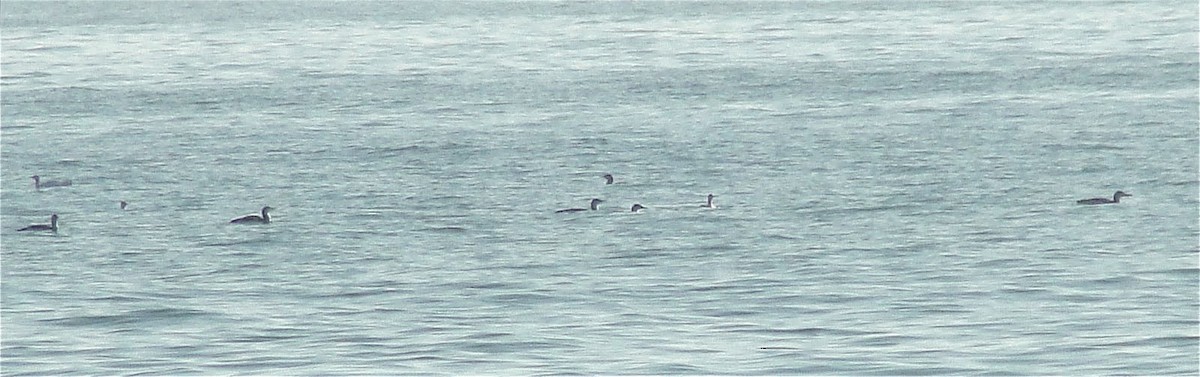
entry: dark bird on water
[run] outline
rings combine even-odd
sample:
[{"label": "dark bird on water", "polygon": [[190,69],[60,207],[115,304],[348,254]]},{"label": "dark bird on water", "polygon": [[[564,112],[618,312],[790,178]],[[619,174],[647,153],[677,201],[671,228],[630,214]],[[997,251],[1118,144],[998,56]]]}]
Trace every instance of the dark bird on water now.
[{"label": "dark bird on water", "polygon": [[[577,212],[582,211],[586,211],[589,209],[581,208],[569,208],[567,209],[563,209],[555,211],[555,213]],[[597,210],[599,205],[604,200],[598,199],[591,199],[590,204],[590,210]]]},{"label": "dark bird on water", "polygon": [[31,225],[17,230],[20,231],[46,231],[57,232],[58,228],[57,224],[58,220],[58,215],[53,213],[50,219],[50,224],[39,224]]},{"label": "dark bird on water", "polygon": [[1134,196],[1121,191],[1116,191],[1113,196],[1111,200],[1107,198],[1095,198],[1079,200],[1078,199],[1077,204],[1087,205],[1106,204],[1114,204],[1119,203],[1120,197],[1129,197]]},{"label": "dark bird on water", "polygon": [[30,177],[34,180],[35,189],[47,188],[52,187],[60,187],[69,186],[73,183],[69,180],[45,180],[43,181],[39,175],[34,175]]},{"label": "dark bird on water", "polygon": [[263,224],[270,223],[270,217],[268,212],[274,208],[268,206],[264,206],[261,210],[261,215],[255,214],[246,215],[241,217],[236,218],[231,220],[230,223],[251,224]]}]

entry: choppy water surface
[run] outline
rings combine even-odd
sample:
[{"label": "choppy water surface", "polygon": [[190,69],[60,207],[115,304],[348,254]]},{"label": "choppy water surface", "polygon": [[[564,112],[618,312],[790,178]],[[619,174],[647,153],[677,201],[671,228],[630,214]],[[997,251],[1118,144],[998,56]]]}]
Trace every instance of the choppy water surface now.
[{"label": "choppy water surface", "polygon": [[[2,8],[2,338],[2,374],[1115,374],[1197,374],[1200,363],[1198,230],[1197,4],[1183,1],[1050,3],[656,2],[372,3],[5,2]],[[277,208],[269,226],[237,226],[226,221],[267,204]],[[58,235],[15,232],[27,223],[46,222],[52,212],[63,217]],[[1118,189],[1135,194],[1118,205],[1078,206],[1076,199],[1110,195]],[[32,175],[74,181],[70,187],[34,191]],[[592,197],[606,200],[600,211],[557,215],[554,209],[585,206]],[[708,193],[716,194],[718,209],[699,208]],[[634,202],[650,209],[630,214]]]}]

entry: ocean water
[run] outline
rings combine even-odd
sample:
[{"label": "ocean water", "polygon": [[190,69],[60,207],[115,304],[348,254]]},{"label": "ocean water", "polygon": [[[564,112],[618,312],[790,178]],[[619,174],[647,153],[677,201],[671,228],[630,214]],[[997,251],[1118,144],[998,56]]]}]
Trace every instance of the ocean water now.
[{"label": "ocean water", "polygon": [[[1198,112],[1198,4],[1193,1],[1130,2],[4,2],[0,7],[0,372],[4,375],[339,375],[350,374],[483,375],[611,374],[864,375],[1195,375],[1200,372],[1200,116]],[[228,219],[274,206],[271,225],[234,225]],[[16,232],[54,213],[62,217],[58,234]],[[1134,194],[1117,205],[1079,206],[1077,199],[1112,195],[1118,189]],[[74,181],[70,187],[34,190],[33,174]],[[585,206],[592,197],[606,200],[598,211],[556,215],[558,208]],[[699,207],[711,192],[719,208]]]}]

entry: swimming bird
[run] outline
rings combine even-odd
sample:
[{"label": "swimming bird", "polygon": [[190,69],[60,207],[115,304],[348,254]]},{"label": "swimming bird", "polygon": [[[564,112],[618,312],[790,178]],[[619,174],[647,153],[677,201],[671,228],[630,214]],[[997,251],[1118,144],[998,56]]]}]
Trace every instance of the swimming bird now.
[{"label": "swimming bird", "polygon": [[[555,213],[577,212],[582,211],[586,211],[589,209],[579,208],[569,208],[567,209],[563,209],[555,211]],[[597,210],[599,205],[604,200],[598,199],[591,199],[590,204],[590,210]]]},{"label": "swimming bird", "polygon": [[631,208],[631,212],[638,212],[641,210],[647,208],[643,206],[635,203]]},{"label": "swimming bird", "polygon": [[231,220],[230,223],[238,223],[259,224],[263,224],[270,223],[270,217],[268,211],[272,210],[273,208],[269,206],[264,206],[261,211],[261,215],[251,214],[236,218]]},{"label": "swimming bird", "polygon": [[712,194],[707,195],[707,200],[706,204],[700,206],[700,207],[707,208],[717,208],[714,202],[714,197],[716,197]]},{"label": "swimming bird", "polygon": [[606,182],[606,184],[613,184],[614,180],[614,178],[612,174],[605,174],[601,177],[605,178]]},{"label": "swimming bird", "polygon": [[69,186],[73,183],[69,180],[50,180],[42,181],[40,175],[34,175],[30,177],[33,179],[35,185],[35,189],[47,188],[52,187],[58,187]]},{"label": "swimming bird", "polygon": [[126,201],[122,200],[119,202],[120,209],[124,210],[126,209],[128,204]]},{"label": "swimming bird", "polygon": [[1122,191],[1116,191],[1113,196],[1112,200],[1105,198],[1095,198],[1079,200],[1078,199],[1077,204],[1087,205],[1106,204],[1114,204],[1119,203],[1120,197],[1130,197],[1134,195],[1125,193]]},{"label": "swimming bird", "polygon": [[58,228],[57,221],[58,223],[58,215],[53,213],[50,219],[50,224],[39,224],[31,225],[20,229],[17,231],[44,231],[48,230],[52,232],[57,232]]}]

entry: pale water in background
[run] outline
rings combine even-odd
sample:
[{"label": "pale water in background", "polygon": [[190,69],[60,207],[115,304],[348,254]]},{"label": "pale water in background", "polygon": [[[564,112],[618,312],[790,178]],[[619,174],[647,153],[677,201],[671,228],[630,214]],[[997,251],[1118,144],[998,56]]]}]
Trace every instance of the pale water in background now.
[{"label": "pale water in background", "polygon": [[[3,2],[2,16],[2,278],[0,374],[77,374],[1198,374],[1200,348],[1198,238],[1197,2],[601,2],[266,2]],[[267,205],[277,208],[269,226],[238,226],[227,221]],[[46,223],[51,212],[63,217],[58,235],[15,232],[28,223]],[[1078,206],[1077,199],[1111,195],[1118,189],[1134,194],[1118,205]],[[75,181],[72,187],[34,191],[30,175]],[[554,209],[584,206],[593,196],[606,200],[600,211],[557,215]],[[708,193],[717,195],[718,209],[699,208]],[[614,173],[618,183],[604,186],[602,173]],[[634,202],[650,209],[629,214]]]}]

